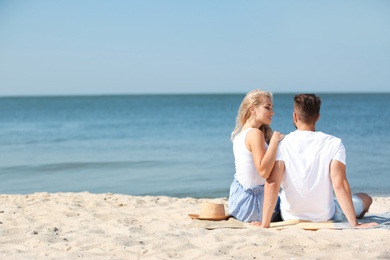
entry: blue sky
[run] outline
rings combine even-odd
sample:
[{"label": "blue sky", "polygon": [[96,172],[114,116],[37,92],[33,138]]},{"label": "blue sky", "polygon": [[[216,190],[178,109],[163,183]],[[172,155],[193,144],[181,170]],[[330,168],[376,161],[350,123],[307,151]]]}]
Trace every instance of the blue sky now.
[{"label": "blue sky", "polygon": [[276,92],[390,92],[390,1],[385,0],[315,1],[232,1],[200,0],[194,1],[168,0],[132,1],[66,0],[8,1],[0,1],[0,96],[39,95],[80,95],[175,93],[244,93],[255,88]]}]

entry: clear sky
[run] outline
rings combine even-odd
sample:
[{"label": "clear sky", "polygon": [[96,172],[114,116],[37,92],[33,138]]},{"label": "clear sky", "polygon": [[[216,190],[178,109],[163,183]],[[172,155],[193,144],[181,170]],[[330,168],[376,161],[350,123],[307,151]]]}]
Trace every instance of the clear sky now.
[{"label": "clear sky", "polygon": [[147,0],[143,1],[121,0],[49,0],[21,1],[1,0],[0,5],[0,96],[37,95],[76,95],[178,93],[244,93],[252,89],[258,88],[274,92],[390,92],[390,0],[326,0],[320,1],[304,0],[266,1],[256,0],[240,1],[218,0]]}]

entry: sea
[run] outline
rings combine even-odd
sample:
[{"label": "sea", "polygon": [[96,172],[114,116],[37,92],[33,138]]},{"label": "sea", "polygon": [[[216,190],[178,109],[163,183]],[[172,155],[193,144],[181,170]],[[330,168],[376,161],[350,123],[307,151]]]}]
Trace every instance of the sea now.
[{"label": "sea", "polygon": [[[228,197],[235,170],[230,135],[235,125],[235,118],[244,94],[189,94],[185,95],[131,95],[75,96],[9,97],[0,97],[0,194],[28,194],[38,192],[71,192],[114,193],[132,195],[151,195],[179,197],[210,198]],[[322,99],[321,116],[316,129],[342,138],[347,151],[347,176],[353,192],[365,192],[374,196],[390,196],[390,94],[325,94],[318,94]],[[286,134],[295,130],[292,121],[293,100],[294,94],[274,94],[274,108],[275,112],[271,128]]]}]

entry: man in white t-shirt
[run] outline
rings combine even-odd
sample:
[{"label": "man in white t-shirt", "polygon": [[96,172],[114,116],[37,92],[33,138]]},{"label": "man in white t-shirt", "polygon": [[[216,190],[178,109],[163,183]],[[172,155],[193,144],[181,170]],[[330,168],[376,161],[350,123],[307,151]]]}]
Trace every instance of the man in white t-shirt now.
[{"label": "man in white t-shirt", "polygon": [[345,149],[341,139],[315,130],[315,126],[320,117],[321,99],[313,94],[301,94],[294,97],[294,107],[293,120],[297,130],[285,136],[279,145],[276,161],[272,172],[265,185],[262,227],[269,227],[271,217],[277,201],[280,187],[282,187],[280,194],[280,209],[282,220],[296,219],[316,222],[329,220],[342,221],[348,221],[351,226],[365,228],[377,225],[377,223],[358,224],[357,219],[363,217],[368,210],[372,202],[371,197],[363,193],[359,193],[351,196],[350,186],[346,177],[346,158]]}]

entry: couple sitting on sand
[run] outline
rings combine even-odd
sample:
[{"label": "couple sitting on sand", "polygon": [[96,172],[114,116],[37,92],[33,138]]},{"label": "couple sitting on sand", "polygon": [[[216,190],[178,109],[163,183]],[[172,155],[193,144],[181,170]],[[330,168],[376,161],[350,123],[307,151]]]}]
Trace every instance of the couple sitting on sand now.
[{"label": "couple sitting on sand", "polygon": [[293,121],[297,130],[285,136],[277,131],[273,132],[269,126],[274,115],[272,94],[261,90],[253,90],[246,95],[239,108],[236,120],[236,127],[232,133],[233,149],[236,173],[230,188],[229,204],[228,206],[230,215],[241,221],[252,222],[265,228],[269,227],[271,221],[296,219],[316,222],[332,220],[337,221],[348,221],[352,227],[368,228],[377,225],[376,223],[359,224],[356,218],[361,218],[368,210],[372,202],[371,197],[363,193],[351,195],[350,187],[346,175],[346,153],[341,139],[315,130],[316,124],[320,117],[320,111],[321,99],[313,94],[299,94],[294,97],[294,104]]}]

